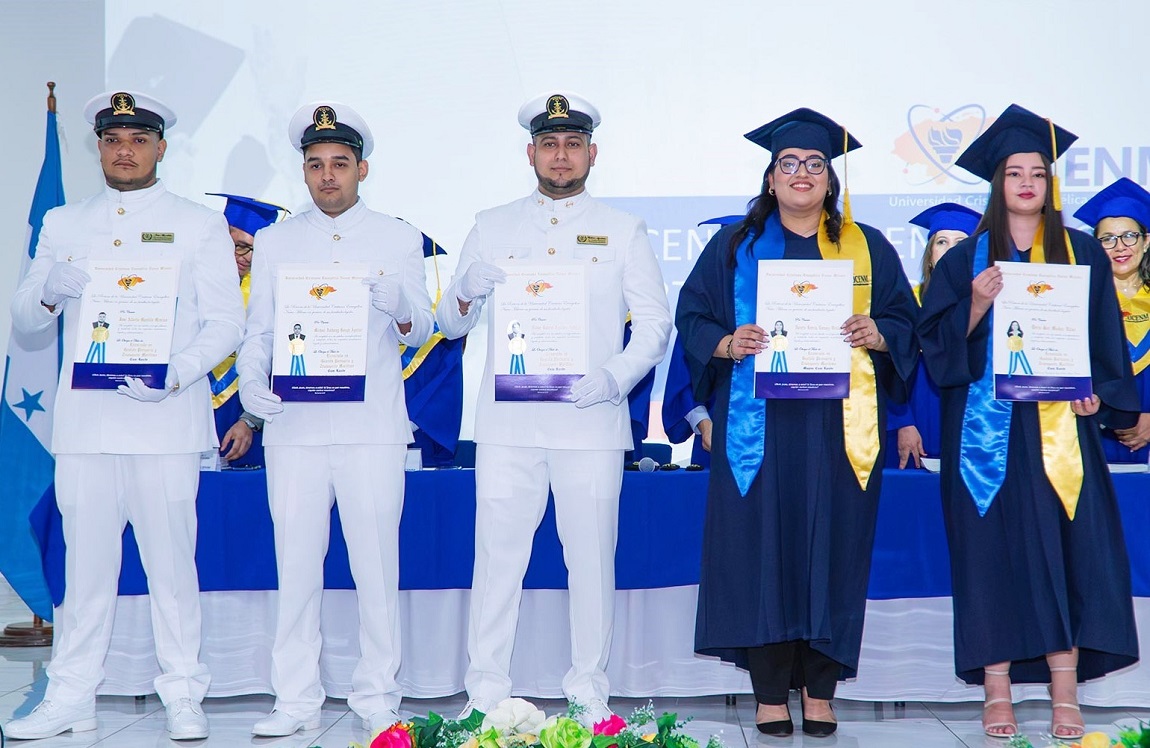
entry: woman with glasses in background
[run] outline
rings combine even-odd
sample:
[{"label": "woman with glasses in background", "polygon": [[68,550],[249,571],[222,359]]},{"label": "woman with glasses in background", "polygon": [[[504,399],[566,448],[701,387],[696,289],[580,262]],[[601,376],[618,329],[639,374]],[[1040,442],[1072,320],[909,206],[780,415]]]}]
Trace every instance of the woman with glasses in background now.
[{"label": "woman with glasses in background", "polygon": [[[912,331],[917,308],[897,254],[880,231],[850,221],[848,205],[839,213],[839,180],[828,162],[860,144],[826,116],[800,108],[745,136],[773,153],[760,192],[745,218],[718,231],[702,253],[678,296],[677,325],[697,401],[713,399],[712,461],[706,513],[695,642],[695,650],[749,669],[757,703],[756,724],[762,733],[779,736],[794,732],[787,703],[790,689],[801,690],[804,734],[815,736],[831,735],[837,726],[830,703],[838,681],[857,670],[881,478],[882,422],[888,397],[904,398],[917,353]],[[755,323],[759,260],[853,260],[855,313],[842,323],[843,344],[851,347],[851,395],[844,399],[754,399],[754,357],[770,348],[769,332]],[[850,434],[844,434],[844,410],[851,407]]]},{"label": "woman with glasses in background", "polygon": [[1146,230],[1150,223],[1150,193],[1131,179],[1122,178],[1102,191],[1078,210],[1074,217],[1095,228],[1094,233],[1109,257],[1140,401],[1140,414],[1137,424],[1131,428],[1102,430],[1103,446],[1108,463],[1131,463],[1146,464],[1150,458],[1150,379],[1147,367],[1150,362],[1150,253],[1146,253],[1149,238]]}]

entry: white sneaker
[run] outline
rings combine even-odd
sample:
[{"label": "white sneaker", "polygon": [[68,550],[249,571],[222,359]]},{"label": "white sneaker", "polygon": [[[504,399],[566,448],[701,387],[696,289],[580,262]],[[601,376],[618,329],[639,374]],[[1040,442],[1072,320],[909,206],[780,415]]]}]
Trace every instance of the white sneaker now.
[{"label": "white sneaker", "polygon": [[252,729],[252,735],[260,737],[283,737],[292,735],[298,731],[314,730],[320,728],[320,719],[318,714],[308,719],[301,719],[281,710],[273,710],[270,714],[257,722]]},{"label": "white sneaker", "polygon": [[473,711],[478,711],[485,715],[492,711],[494,705],[489,700],[479,697],[473,697],[468,700],[466,704],[459,714],[456,720],[463,720],[470,716]]},{"label": "white sneaker", "polygon": [[585,727],[590,729],[600,722],[610,719],[614,714],[608,706],[606,702],[596,697],[585,701],[576,702],[583,708],[577,720]]},{"label": "white sneaker", "polygon": [[166,728],[171,740],[193,740],[206,739],[209,734],[208,720],[200,704],[189,698],[181,698],[165,706],[166,712]]},{"label": "white sneaker", "polygon": [[391,727],[401,720],[397,711],[390,709],[386,709],[374,713],[368,718],[363,718],[362,721],[364,730],[368,732],[373,736]]},{"label": "white sneaker", "polygon": [[9,721],[2,731],[8,738],[22,740],[48,738],[68,731],[79,732],[95,730],[97,726],[94,704],[79,706],[71,706],[47,700],[44,700],[26,717]]}]

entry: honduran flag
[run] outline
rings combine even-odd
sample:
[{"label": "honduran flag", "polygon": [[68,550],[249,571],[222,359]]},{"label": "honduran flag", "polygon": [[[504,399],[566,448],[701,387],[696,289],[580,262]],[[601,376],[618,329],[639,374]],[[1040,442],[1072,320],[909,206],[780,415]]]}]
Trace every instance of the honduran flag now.
[{"label": "honduran flag", "polygon": [[[0,454],[5,463],[3,488],[0,492],[0,573],[35,614],[50,622],[52,615],[52,604],[41,566],[41,556],[29,519],[30,512],[53,482],[54,462],[50,450],[53,409],[60,364],[60,330],[58,326],[31,336],[11,330],[5,368],[3,391],[3,406],[0,410]],[[22,260],[20,278],[24,276],[36,250],[44,216],[50,209],[65,204],[56,112],[48,111],[46,127],[45,154],[29,213],[26,248]]]}]

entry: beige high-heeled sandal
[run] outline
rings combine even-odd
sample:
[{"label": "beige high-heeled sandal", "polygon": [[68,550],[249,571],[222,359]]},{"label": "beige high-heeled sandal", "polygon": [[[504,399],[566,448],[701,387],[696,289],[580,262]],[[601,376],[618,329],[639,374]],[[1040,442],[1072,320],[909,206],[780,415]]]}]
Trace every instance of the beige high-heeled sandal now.
[{"label": "beige high-heeled sandal", "polygon": [[[983,726],[984,732],[988,737],[1009,740],[1019,733],[1017,721],[986,723],[986,717],[987,709],[996,705],[1006,703],[1011,704],[1011,713],[1013,717],[1013,702],[1011,697],[1002,697],[983,701]],[[984,669],[984,676],[1004,676],[1008,678],[1010,673],[1009,669],[1000,671]],[[995,729],[1011,728],[1009,732],[993,732]]]},{"label": "beige high-heeled sandal", "polygon": [[[1078,712],[1081,719],[1081,707],[1076,703],[1059,703],[1053,702],[1052,683],[1047,689],[1052,701],[1052,712],[1051,734],[1056,739],[1075,739],[1083,737],[1085,733],[1085,724],[1056,722],[1053,715],[1053,711],[1057,709],[1070,709]],[[1049,667],[1050,672],[1076,672],[1078,667]],[[1064,732],[1059,732],[1061,728]]]}]

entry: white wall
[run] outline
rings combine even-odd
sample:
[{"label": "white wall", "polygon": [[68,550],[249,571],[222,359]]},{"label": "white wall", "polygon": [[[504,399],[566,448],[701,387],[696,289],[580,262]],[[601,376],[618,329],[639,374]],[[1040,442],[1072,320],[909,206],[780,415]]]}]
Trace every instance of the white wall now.
[{"label": "white wall", "polygon": [[65,191],[68,200],[84,197],[98,190],[102,184],[93,134],[82,118],[82,106],[104,86],[104,4],[102,0],[0,0],[0,67],[4,76],[0,101],[8,135],[3,152],[3,177],[0,181],[0,350],[6,350],[10,324],[8,302],[15,289],[26,235],[28,211],[43,158],[47,81],[56,81]]}]

